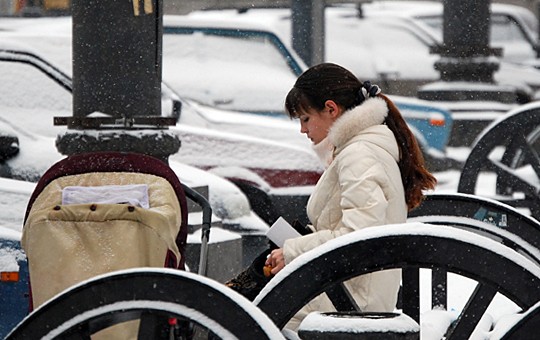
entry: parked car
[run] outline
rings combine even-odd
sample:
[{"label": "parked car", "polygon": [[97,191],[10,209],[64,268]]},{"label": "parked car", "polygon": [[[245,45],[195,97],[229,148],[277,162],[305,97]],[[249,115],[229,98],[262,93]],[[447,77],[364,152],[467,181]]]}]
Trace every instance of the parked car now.
[{"label": "parked car", "polygon": [[183,16],[164,16],[163,41],[163,79],[176,91],[186,97],[208,105],[229,110],[276,116],[282,115],[284,98],[298,76],[306,67],[296,55],[284,44],[282,39],[263,25],[237,21],[217,20],[209,21],[193,19]]},{"label": "parked car", "polygon": [[[213,172],[231,180],[248,196],[252,208],[269,224],[279,215],[293,218],[299,215],[304,218],[304,206],[313,186],[322,172],[322,168],[311,149],[308,139],[301,135],[298,122],[290,120],[283,115],[282,102],[285,94],[301,71],[305,66],[293,63],[282,63],[283,69],[290,73],[291,84],[287,85],[284,93],[279,95],[279,108],[268,107],[253,114],[239,111],[224,110],[180,97],[164,83],[162,87],[164,111],[175,108],[179,124],[170,128],[180,135],[182,142],[181,150],[170,158]],[[444,150],[448,137],[451,118],[448,112],[433,106],[428,106],[418,100],[402,98],[401,103],[403,112],[411,122],[418,121],[419,129],[411,125],[424,149],[433,170],[448,168],[450,161],[445,157]],[[53,20],[48,20],[41,24],[45,33],[39,36],[39,29],[34,26],[31,30],[26,26],[17,28],[2,35],[28,43],[39,40],[37,44],[32,44],[33,48],[60,62],[66,63],[70,62],[68,45],[65,41],[70,37],[65,33],[70,22],[62,18],[55,25]],[[234,91],[241,94],[242,98],[256,97],[246,90]],[[288,54],[289,58],[282,58],[277,60],[297,60],[293,54]],[[271,48],[277,38],[268,38]],[[280,118],[264,116],[280,114]],[[263,71],[267,80],[273,78]],[[169,41],[166,33],[164,39],[165,44]],[[281,52],[287,46],[282,45]],[[424,132],[420,134],[420,126]],[[63,69],[69,68],[64,64]],[[165,83],[168,79],[164,75]],[[59,49],[65,52],[60,54]]]},{"label": "parked car", "polygon": [[0,178],[0,271],[2,275],[0,282],[0,337],[5,338],[8,332],[17,325],[28,312],[28,270],[26,256],[20,246],[22,223],[30,196],[34,189],[36,183]]},{"label": "parked car", "polygon": [[[230,179],[248,196],[252,209],[267,223],[273,222],[279,215],[303,217],[305,203],[314,185],[322,172],[322,167],[313,152],[303,147],[285,144],[249,136],[219,131],[219,127],[214,124],[211,130],[205,127],[183,124],[206,116],[197,112],[200,108],[194,103],[180,99],[177,95],[173,100],[165,95],[169,93],[174,93],[164,85],[164,110],[170,109],[168,114],[178,114],[177,110],[182,106],[182,111],[179,115],[180,124],[170,129],[180,136],[182,147],[178,153],[170,157],[170,161],[178,161],[206,170],[210,170],[221,177]],[[31,172],[32,180],[38,178],[43,171],[61,156],[54,146],[54,140],[66,127],[52,126],[53,116],[71,116],[71,81],[69,77],[51,64],[31,53],[13,50],[13,46],[10,51],[4,50],[0,55],[3,67],[0,71],[10,88],[4,88],[0,100],[1,111],[7,116],[11,117],[10,111],[14,106],[21,117],[17,122],[5,117],[5,122],[15,131],[29,130],[30,138],[33,134],[49,140],[45,143],[34,142],[43,149],[48,149],[39,156],[48,155],[55,160]],[[32,157],[23,157],[26,149],[21,146],[19,154],[3,164],[6,173],[21,173],[23,165],[32,165]],[[231,209],[236,205],[225,198],[213,206],[216,211]],[[14,170],[15,164],[23,162],[21,166]],[[7,95],[10,91],[19,95]],[[42,107],[42,103],[47,103],[47,107]],[[24,124],[24,128],[15,124]],[[31,85],[27,82],[31,79]]]},{"label": "parked car", "polygon": [[[503,49],[501,60],[519,64],[528,63],[538,58],[538,20],[533,12],[522,6],[499,3],[490,3],[490,37],[489,42],[490,46]],[[362,5],[362,10],[368,15],[378,15],[385,16],[389,14],[412,18],[428,26],[438,39],[442,42],[443,20],[443,3],[434,1],[375,1],[369,4]]]},{"label": "parked car", "polygon": [[[289,120],[284,112],[284,99],[288,90],[293,86],[296,79],[306,68],[304,64],[288,45],[280,33],[282,29],[264,21],[268,21],[263,14],[254,18],[241,15],[229,16],[227,11],[204,11],[185,16],[164,16],[163,52],[163,79],[177,92],[200,103],[224,109],[259,115],[267,115],[284,120]],[[449,138],[453,119],[449,111],[425,101],[396,96],[392,98],[400,109],[423,148],[432,169],[440,169],[448,165],[444,158],[445,148]],[[276,140],[284,140],[282,134],[269,133],[261,135]],[[217,116],[218,112],[213,112],[214,116],[209,118],[217,121],[226,119]],[[247,124],[252,124],[255,120],[246,116]],[[250,134],[260,136],[259,130],[253,130]],[[265,125],[272,124],[264,120]]]},{"label": "parked car", "polygon": [[[440,73],[434,69],[434,64],[441,56],[430,53],[431,47],[441,43],[428,26],[406,15],[398,15],[400,3],[406,6],[406,1],[396,1],[396,11],[388,10],[391,2],[379,1],[367,4],[362,4],[362,13],[355,4],[328,6],[325,10],[325,60],[342,65],[354,72],[360,79],[369,79],[382,85],[384,92],[416,97],[418,88],[427,84],[434,84],[440,80]],[[508,103],[459,101],[457,102],[428,102],[428,105],[442,106],[446,111],[451,111],[452,127],[448,144],[454,146],[465,146],[470,145],[479,132],[496,117],[500,116],[522,102]],[[241,20],[249,22],[264,22],[271,26],[289,41],[291,37],[291,13],[289,9],[251,9],[241,12],[233,10],[198,11],[189,14],[199,20]],[[493,74],[497,84],[513,89],[523,101],[531,100],[540,86],[540,71],[532,67],[501,61],[499,70]],[[368,9],[377,5],[381,8],[376,11]],[[418,9],[423,6],[418,2]],[[395,102],[400,106],[399,99]]]},{"label": "parked car", "polygon": [[[359,5],[349,4],[327,6],[325,10],[325,60],[336,62],[350,69],[360,78],[392,83],[399,81],[401,88],[392,88],[392,93],[415,97],[417,86],[440,79],[439,74],[432,65],[441,57],[430,53],[430,48],[440,43],[442,35],[425,22],[415,19],[421,13],[429,13],[437,9],[442,10],[442,3],[430,1],[393,1],[379,0]],[[273,27],[287,41],[291,41],[291,13],[289,9],[277,9],[252,9],[245,11],[226,10],[202,11],[193,12],[189,15],[200,20],[220,18],[226,20],[262,21]],[[495,79],[501,83],[514,83],[518,80],[534,89],[538,89],[540,84],[537,71],[526,68],[515,67],[511,63],[503,62],[499,71],[495,73]],[[519,21],[528,27],[532,26],[530,15],[524,15],[515,7],[492,5],[493,9],[513,8],[517,18],[526,19]]]},{"label": "parked car", "polygon": [[[267,120],[250,119],[246,117],[241,131],[225,121],[230,121],[230,115],[222,119],[217,113],[226,110],[281,118],[299,130],[299,122],[291,122],[284,114],[283,106],[284,98],[298,76],[307,67],[288,45],[274,24],[263,24],[269,20],[258,17],[254,20],[222,18],[221,10],[214,14],[210,10],[201,20],[196,13],[192,16],[164,16],[163,80],[178,93],[203,105],[223,109],[213,112],[212,123],[221,123],[220,130],[244,133],[253,136],[281,141],[294,142],[302,139],[301,143],[309,146],[304,138],[298,138],[298,134],[288,134],[293,140],[284,139],[285,133],[277,133],[288,124],[281,124],[265,134],[259,128],[243,129],[244,125],[276,125]],[[12,35],[18,41],[29,43],[41,52],[45,51],[47,57],[59,64],[65,72],[70,73],[71,57],[70,42],[71,22],[68,18],[11,20],[0,24],[0,29],[4,29],[4,36]],[[395,97],[394,101],[401,108],[408,123],[413,127],[429,159],[434,153],[433,162],[437,163],[445,152],[444,147],[448,141],[452,125],[452,117],[448,111],[429,102],[416,100],[413,107],[408,99]],[[435,164],[433,168],[442,169],[445,165],[444,158],[442,164]],[[35,39],[37,33],[41,38]]]},{"label": "parked car", "polygon": [[[0,177],[36,182],[47,169],[63,157],[55,147],[56,136],[65,131],[65,127],[53,126],[53,116],[71,115],[71,79],[57,68],[43,59],[31,53],[14,50],[15,46],[10,44],[10,50],[2,49],[8,45],[0,43],[0,74],[2,78],[0,85],[0,136],[11,136],[12,144],[2,144],[4,149],[0,150],[0,154],[9,154],[0,164]],[[210,200],[215,214],[215,220],[221,220],[225,227],[263,232],[269,226],[253,212],[246,197],[236,186],[220,177],[190,166],[171,161],[170,165],[177,173],[182,182],[193,187],[208,187]],[[5,152],[4,148],[15,148],[17,152]]]}]

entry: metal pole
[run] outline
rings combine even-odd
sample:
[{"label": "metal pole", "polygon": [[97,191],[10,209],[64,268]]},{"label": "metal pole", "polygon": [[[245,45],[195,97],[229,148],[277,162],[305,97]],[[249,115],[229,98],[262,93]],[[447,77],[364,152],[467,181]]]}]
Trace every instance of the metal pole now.
[{"label": "metal pole", "polygon": [[161,0],[87,1],[79,0],[72,3],[73,31],[73,83],[74,117],[83,117],[95,112],[105,113],[118,118],[154,115],[158,117],[161,113],[161,66],[162,50],[161,46],[162,28]]},{"label": "metal pole", "polygon": [[[167,130],[168,126],[176,124],[176,117],[161,117],[162,11],[162,0],[87,1],[83,0],[74,0],[72,5],[73,55],[73,117],[55,117],[54,125],[67,125],[69,131],[58,136],[56,144],[59,152],[65,155],[87,152],[106,151],[132,152],[150,155],[167,162],[169,156],[177,152],[180,146],[180,141],[177,135]],[[137,134],[126,133],[129,130],[140,130]]]},{"label": "metal pole", "polygon": [[435,68],[440,71],[441,79],[447,81],[471,81],[493,83],[493,74],[499,67],[498,61],[494,61],[488,57],[501,53],[501,51],[490,48],[489,43],[490,19],[490,0],[479,0],[475,1],[465,0],[443,0],[444,9],[443,14],[443,44],[437,52],[441,54],[441,60],[436,63]]},{"label": "metal pole", "polygon": [[201,244],[198,274],[205,276],[207,272],[208,256],[208,245],[210,234],[211,225],[212,209],[210,204],[208,200],[202,195],[193,189],[187,186],[183,185],[186,196],[202,207],[203,216],[202,217]]},{"label": "metal pole", "polygon": [[325,20],[324,18],[325,0],[291,0],[292,24],[292,45],[295,50],[308,66],[314,65],[324,61],[325,31]]}]

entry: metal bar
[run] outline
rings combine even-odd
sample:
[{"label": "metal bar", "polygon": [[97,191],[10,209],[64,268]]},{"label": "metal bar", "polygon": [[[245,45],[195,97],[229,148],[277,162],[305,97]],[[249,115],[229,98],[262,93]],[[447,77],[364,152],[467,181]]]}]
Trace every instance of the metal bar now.
[{"label": "metal bar", "polygon": [[212,209],[207,199],[199,193],[191,188],[185,185],[183,185],[184,190],[187,197],[201,206],[203,215],[202,218],[202,223],[201,246],[200,257],[198,274],[205,276],[207,271],[208,249],[208,244],[210,232],[211,224]]},{"label": "metal bar", "polygon": [[403,312],[410,317],[416,321],[420,323],[420,299],[419,295],[420,289],[419,268],[402,268],[402,298]]},{"label": "metal bar", "polygon": [[159,128],[165,126],[172,126],[176,125],[176,118],[172,117],[150,116],[139,116],[122,119],[123,118],[107,117],[72,117],[64,116],[62,117],[54,117],[53,122],[55,126],[68,126],[68,128],[73,128],[96,129],[107,127],[127,128],[132,127],[140,127],[140,125],[148,125],[154,128]]},{"label": "metal bar", "polygon": [[[490,304],[497,292],[495,288],[480,283],[479,282],[469,300],[457,320],[449,329],[444,339],[469,339],[478,323]],[[459,322],[463,319],[468,321],[466,322]]]}]

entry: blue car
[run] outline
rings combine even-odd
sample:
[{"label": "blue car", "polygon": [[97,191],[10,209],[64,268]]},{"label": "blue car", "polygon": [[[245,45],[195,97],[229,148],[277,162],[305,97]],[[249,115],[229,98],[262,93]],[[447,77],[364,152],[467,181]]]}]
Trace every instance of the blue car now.
[{"label": "blue car", "polygon": [[0,338],[4,339],[8,332],[12,329],[28,314],[29,306],[28,266],[24,252],[21,248],[21,228],[28,201],[35,187],[35,183],[4,178],[0,178],[0,301]]},{"label": "blue car", "polygon": [[410,127],[416,135],[416,139],[420,139],[420,144],[424,143],[430,147],[440,151],[444,153],[448,142],[450,138],[450,135],[453,119],[450,111],[426,101],[418,100],[413,98],[394,96],[389,96],[400,110]]}]

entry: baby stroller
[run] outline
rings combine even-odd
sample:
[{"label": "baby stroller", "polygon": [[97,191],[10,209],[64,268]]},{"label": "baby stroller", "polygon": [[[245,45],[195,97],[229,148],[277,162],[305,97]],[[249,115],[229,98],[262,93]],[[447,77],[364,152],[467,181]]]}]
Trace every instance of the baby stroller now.
[{"label": "baby stroller", "polygon": [[[53,165],[40,179],[30,199],[24,221],[22,244],[27,254],[30,277],[31,310],[73,285],[93,277],[113,271],[138,267],[163,267],[185,270],[185,253],[187,234],[187,210],[186,195],[197,203],[203,205],[203,235],[199,273],[204,275],[211,212],[208,202],[195,191],[181,184],[176,175],[168,165],[158,159],[141,154],[113,152],[99,152],[74,155],[66,158]],[[101,335],[105,338],[113,338],[115,333],[124,336],[138,327],[124,323],[111,328]]]}]

